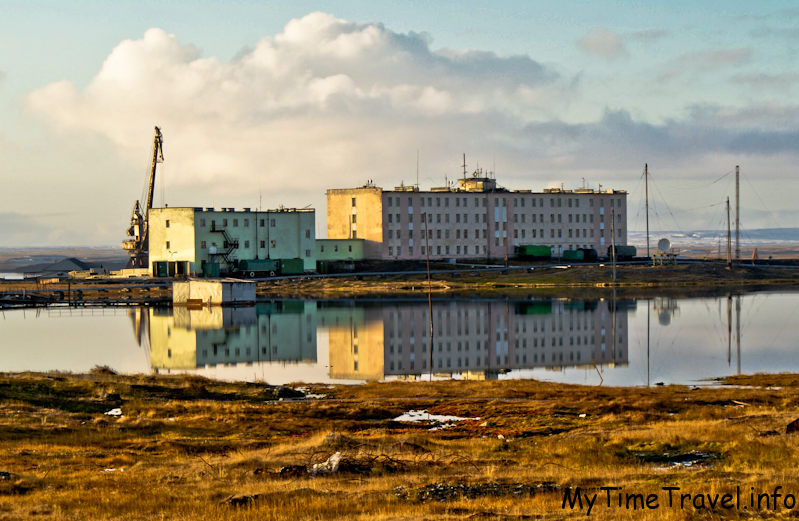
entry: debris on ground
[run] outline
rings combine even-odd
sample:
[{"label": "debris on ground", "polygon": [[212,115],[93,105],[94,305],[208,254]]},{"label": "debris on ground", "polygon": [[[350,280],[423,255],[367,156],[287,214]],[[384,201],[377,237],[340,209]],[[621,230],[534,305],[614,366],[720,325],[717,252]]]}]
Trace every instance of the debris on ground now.
[{"label": "debris on ground", "polygon": [[694,451],[682,453],[635,453],[636,457],[648,463],[656,463],[660,469],[679,467],[694,468],[700,468],[707,467],[711,460],[716,460],[720,458],[717,455],[709,453]]},{"label": "debris on ground", "polygon": [[313,476],[321,473],[324,474],[331,474],[337,472],[343,455],[339,452],[337,452],[329,457],[328,460],[323,463],[314,464],[312,468],[308,469],[308,472]]},{"label": "debris on ground", "polygon": [[535,485],[516,483],[503,484],[499,483],[480,483],[468,485],[460,484],[449,484],[435,483],[410,489],[398,486],[395,490],[395,495],[402,499],[422,501],[437,501],[441,502],[460,499],[474,499],[482,497],[503,497],[507,496],[519,498],[533,496],[537,494],[559,491],[560,487],[550,482]]}]

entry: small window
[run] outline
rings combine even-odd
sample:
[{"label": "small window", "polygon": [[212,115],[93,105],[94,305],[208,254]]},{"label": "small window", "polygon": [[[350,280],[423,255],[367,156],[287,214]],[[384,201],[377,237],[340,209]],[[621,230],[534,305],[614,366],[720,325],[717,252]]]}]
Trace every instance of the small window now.
[{"label": "small window", "polygon": [[307,229],[305,234],[306,238],[310,238],[311,236],[311,230],[309,229]]},{"label": "small window", "polygon": [[311,257],[311,251],[310,249],[306,249],[305,252],[306,257]]},{"label": "small window", "polygon": [[233,227],[238,227],[238,219],[233,219]]},{"label": "small window", "polygon": [[249,227],[249,219],[244,219],[244,224],[243,222],[244,227]]},{"label": "small window", "polygon": [[260,246],[261,248],[265,248],[265,241],[261,240],[263,241],[260,241]]},{"label": "small window", "polygon": [[[389,208],[390,207],[393,206],[393,201],[392,197],[388,197],[387,199]],[[353,200],[354,202],[354,199]],[[353,205],[354,207],[354,204]]]},{"label": "small window", "polygon": [[206,222],[205,219],[201,219],[200,221],[200,225],[201,227],[205,227],[206,226]]},{"label": "small window", "polygon": [[352,207],[355,207],[356,205],[356,198],[353,197],[352,200]]},{"label": "small window", "polygon": [[270,242],[270,246],[271,248],[275,248],[276,246],[276,242],[275,240],[271,240]]},{"label": "small window", "polygon": [[274,227],[276,226],[275,219],[270,219],[270,227]]},{"label": "small window", "polygon": [[206,247],[206,241],[201,241],[200,246],[203,249],[207,248]]},{"label": "small window", "polygon": [[354,213],[352,216],[352,223],[356,223],[356,216]]},{"label": "small window", "polygon": [[324,252],[324,245],[320,245],[320,252]]},{"label": "small window", "polygon": [[169,250],[170,248],[170,241],[166,241],[166,249]]},{"label": "small window", "polygon": [[265,225],[265,219],[260,219],[260,224],[259,222],[260,227],[264,227]]},{"label": "small window", "polygon": [[227,219],[223,219],[223,227],[227,227],[228,225],[228,221]]},{"label": "small window", "polygon": [[348,246],[349,252],[352,252],[352,245],[350,245]]},{"label": "small window", "polygon": [[245,240],[244,243],[244,248],[249,248],[250,246],[250,242],[249,240]]},{"label": "small window", "polygon": [[165,223],[166,228],[169,228],[170,226],[170,220],[167,220],[165,221],[166,225]]}]

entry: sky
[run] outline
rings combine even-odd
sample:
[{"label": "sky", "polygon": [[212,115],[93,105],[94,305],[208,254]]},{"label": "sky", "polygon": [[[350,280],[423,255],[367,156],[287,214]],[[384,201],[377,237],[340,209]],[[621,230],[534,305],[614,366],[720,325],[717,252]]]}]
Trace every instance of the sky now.
[{"label": "sky", "polygon": [[795,205],[799,171],[799,6],[795,1],[535,1],[330,1],[324,2],[202,1],[0,0],[0,246],[120,245],[147,176],[154,125],[163,131],[165,161],[159,168],[154,205],[253,208],[312,207],[317,209],[317,236],[325,237],[325,189],[360,186],[369,180],[386,189],[418,183],[424,190],[461,177],[464,153],[468,171],[494,172],[501,187],[539,191],[546,187],[619,189],[628,191],[628,227],[643,230],[643,169],[650,171],[650,228],[659,231],[725,228],[724,198],[734,199],[733,170],[741,166],[741,222],[743,230],[799,226],[799,208]]}]

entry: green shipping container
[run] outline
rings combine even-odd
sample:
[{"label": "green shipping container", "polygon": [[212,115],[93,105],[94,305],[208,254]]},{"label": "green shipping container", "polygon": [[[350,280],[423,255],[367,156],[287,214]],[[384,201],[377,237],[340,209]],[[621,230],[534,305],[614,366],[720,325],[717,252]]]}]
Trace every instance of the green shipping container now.
[{"label": "green shipping container", "polygon": [[280,273],[283,275],[304,274],[304,264],[302,259],[280,259]]},{"label": "green shipping container", "polygon": [[551,258],[552,254],[550,246],[534,245],[520,245],[516,247],[516,252],[518,256],[525,257],[529,257],[545,259]]},{"label": "green shipping container", "polygon": [[566,260],[576,261],[580,261],[584,260],[585,256],[584,252],[581,250],[565,250],[563,253],[563,259]]},{"label": "green shipping container", "polygon": [[[637,252],[636,248],[633,246],[617,246],[618,258],[632,258],[636,256]],[[613,253],[613,246],[608,247],[608,257],[612,259]]]},{"label": "green shipping container", "polygon": [[247,260],[240,260],[238,266],[240,271],[245,272],[262,272],[277,271],[279,267],[279,263],[277,260],[269,259],[249,259]]}]

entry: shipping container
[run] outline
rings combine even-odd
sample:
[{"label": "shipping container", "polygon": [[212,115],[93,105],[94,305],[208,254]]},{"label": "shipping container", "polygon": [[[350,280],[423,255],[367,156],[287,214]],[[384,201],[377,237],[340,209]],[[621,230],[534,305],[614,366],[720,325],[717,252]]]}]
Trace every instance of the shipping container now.
[{"label": "shipping container", "polygon": [[516,247],[516,255],[522,258],[545,259],[550,259],[552,255],[552,251],[550,246],[534,245],[520,245]]},{"label": "shipping container", "polygon": [[[637,253],[636,247],[632,246],[616,246],[616,250],[618,253],[617,260],[624,259],[631,259],[635,257]],[[613,245],[608,248],[608,258],[611,259],[613,258],[613,252],[614,254]]]},{"label": "shipping container", "polygon": [[302,259],[280,259],[280,273],[283,275],[304,274],[304,263]]},{"label": "shipping container", "polygon": [[563,253],[563,260],[572,261],[584,261],[585,257],[584,251],[577,249],[579,250],[565,250]]}]

